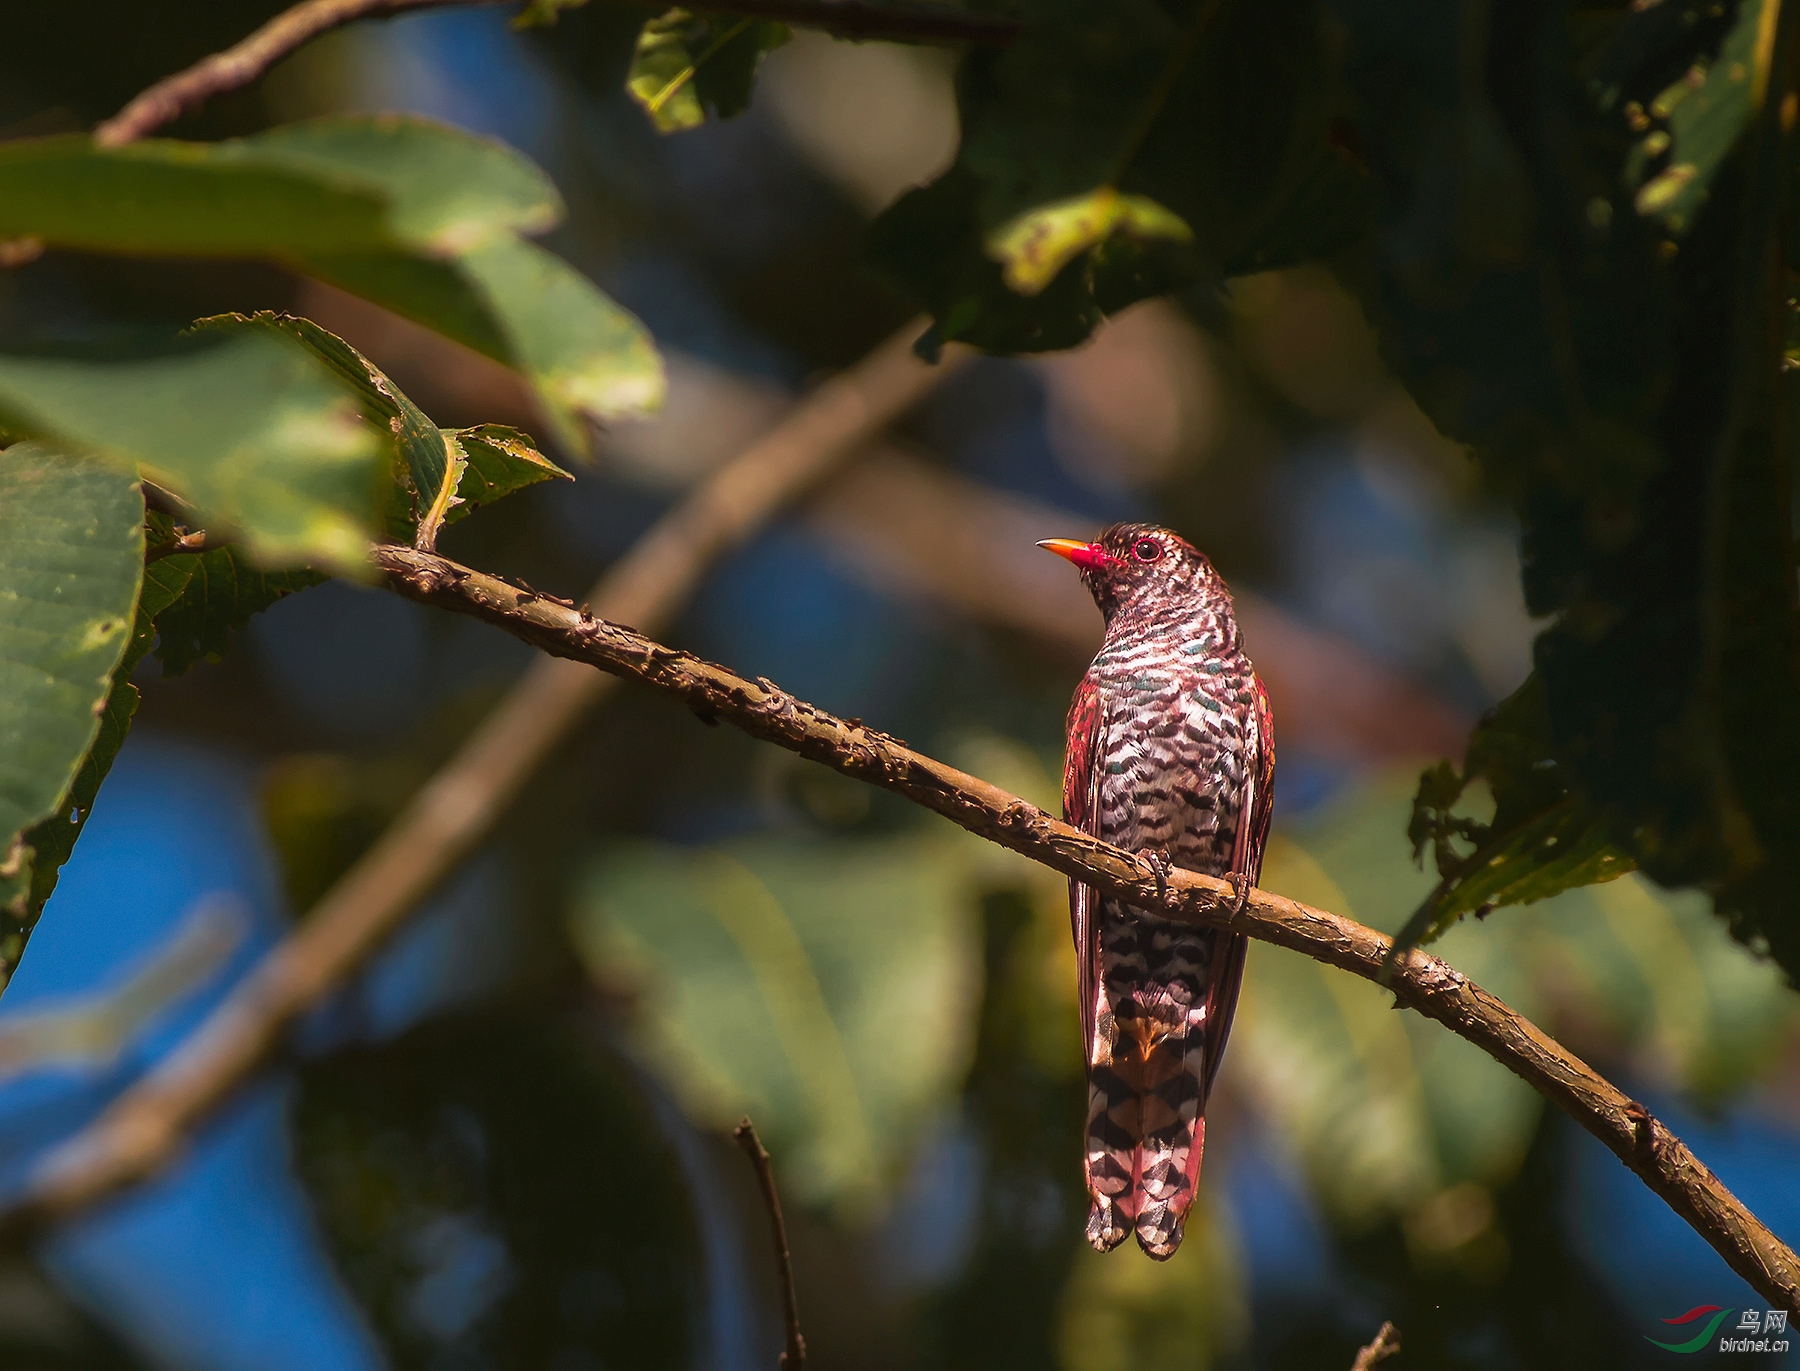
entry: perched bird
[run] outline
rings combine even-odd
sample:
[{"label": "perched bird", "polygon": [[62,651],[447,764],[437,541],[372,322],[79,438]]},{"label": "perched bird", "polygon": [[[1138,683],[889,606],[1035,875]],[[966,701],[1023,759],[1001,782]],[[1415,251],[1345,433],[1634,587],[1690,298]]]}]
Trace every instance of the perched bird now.
[{"label": "perched bird", "polygon": [[[1167,528],[1120,523],[1091,543],[1059,538],[1038,544],[1076,565],[1105,619],[1104,642],[1076,691],[1068,718],[1064,802],[1066,821],[1101,840],[1151,856],[1160,864],[1228,878],[1245,896],[1258,879],[1271,815],[1274,748],[1268,698],[1242,647],[1230,592],[1204,555]],[[1204,1106],[1224,1050],[1239,990],[1247,944],[1243,936],[1171,920],[1071,881],[1071,906],[1089,1087],[1084,1170],[1091,1206],[1085,1234],[1096,1249],[1108,1252],[1134,1230],[1142,1250],[1160,1261],[1176,1252],[1195,1193],[1204,1139]]]}]

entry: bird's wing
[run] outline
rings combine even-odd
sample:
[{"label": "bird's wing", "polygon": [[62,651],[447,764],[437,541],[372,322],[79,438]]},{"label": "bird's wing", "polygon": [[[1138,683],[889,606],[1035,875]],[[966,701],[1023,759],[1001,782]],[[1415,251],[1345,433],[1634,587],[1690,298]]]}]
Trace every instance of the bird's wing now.
[{"label": "bird's wing", "polygon": [[[1253,675],[1254,694],[1253,729],[1246,741],[1246,774],[1249,790],[1237,830],[1231,871],[1241,880],[1253,884],[1258,881],[1271,822],[1275,760],[1272,714],[1263,682]],[[1229,939],[1224,955],[1216,960],[1209,991],[1210,1008],[1206,1049],[1206,1087],[1209,1091],[1225,1048],[1234,1015],[1249,940],[1241,934]]]},{"label": "bird's wing", "polygon": [[[1067,722],[1067,744],[1063,793],[1065,821],[1091,836],[1099,837],[1099,790],[1104,750],[1105,710],[1100,692],[1091,680],[1084,678],[1075,692]],[[1095,919],[1100,895],[1093,886],[1070,880],[1071,920],[1078,970],[1084,1053],[1091,1051],[1096,1013],[1099,960]]]}]

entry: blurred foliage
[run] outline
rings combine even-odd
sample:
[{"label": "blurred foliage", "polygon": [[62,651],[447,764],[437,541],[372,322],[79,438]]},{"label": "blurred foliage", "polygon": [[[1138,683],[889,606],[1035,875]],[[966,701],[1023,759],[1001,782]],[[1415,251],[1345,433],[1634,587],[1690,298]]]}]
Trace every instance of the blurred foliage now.
[{"label": "blurred foliage", "polygon": [[[1295,1148],[1317,1191],[1351,1230],[1398,1215],[1421,1254],[1482,1260],[1463,1250],[1483,1239],[1493,1208],[1483,1197],[1514,1176],[1538,1128],[1542,1097],[1471,1044],[1414,1015],[1396,1013],[1388,993],[1283,949],[1259,946],[1249,959],[1230,1071]],[[1663,893],[1633,875],[1564,893],[1497,926],[1478,922],[1452,929],[1436,950],[1452,964],[1550,1031],[1628,1059],[1640,1073],[1701,1098],[1718,1100],[1740,1090],[1772,1068],[1797,1026],[1797,1008],[1780,972],[1733,943],[1695,895]],[[1426,884],[1382,840],[1406,805],[1397,779],[1349,795],[1313,822],[1284,829],[1269,850],[1262,881],[1269,889],[1392,930]]]},{"label": "blurred foliage", "polygon": [[635,986],[646,1051],[698,1119],[723,1127],[747,1112],[757,1119],[789,1188],[802,1200],[865,1208],[888,1192],[923,1131],[941,1117],[967,1066],[967,1005],[975,994],[967,911],[970,872],[949,853],[966,845],[935,835],[895,839],[729,842],[701,850],[634,845],[602,855],[584,887],[577,935],[591,964]]},{"label": "blurred foliage", "polygon": [[506,1371],[555,1366],[684,1367],[693,1364],[692,1332],[700,1326],[698,1230],[679,1159],[641,1083],[609,1047],[599,1026],[577,1014],[547,1014],[536,1005],[530,1012],[499,1007],[438,1022],[382,1046],[345,1051],[307,1072],[297,1127],[296,1152],[346,1280],[375,1324],[396,1367],[484,1366]]},{"label": "blurred foliage", "polygon": [[[1321,9],[1309,0],[1238,6],[1204,0],[1168,5],[1093,5],[1074,0],[1031,0],[1020,8],[1023,35],[1011,44],[970,51],[958,75],[958,100],[963,136],[956,165],[941,179],[902,198],[876,225],[871,247],[884,269],[933,313],[935,343],[958,339],[995,351],[1046,350],[1078,344],[1103,317],[1147,296],[1326,255],[1353,240],[1368,222],[1368,199],[1361,174],[1326,142],[1333,92]],[[989,246],[1008,224],[1063,202],[1113,191],[1160,206],[1159,231],[1142,238],[1093,232],[1046,285],[1025,296],[1010,289]],[[1172,219],[1188,226],[1191,237],[1168,232]]]}]

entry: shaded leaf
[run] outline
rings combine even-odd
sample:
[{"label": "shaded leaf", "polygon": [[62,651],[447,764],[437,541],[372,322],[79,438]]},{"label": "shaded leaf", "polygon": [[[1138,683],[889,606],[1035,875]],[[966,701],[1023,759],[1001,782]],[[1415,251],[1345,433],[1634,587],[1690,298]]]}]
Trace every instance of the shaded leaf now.
[{"label": "shaded leaf", "polygon": [[25,832],[58,810],[100,729],[114,673],[127,649],[143,566],[143,503],[133,477],[91,457],[71,455],[41,443],[27,441],[0,451],[0,905],[13,924],[0,951],[9,967],[30,924],[35,852]]},{"label": "shaded leaf", "polygon": [[588,0],[529,0],[511,22],[515,30],[549,26],[555,24],[564,10],[579,8],[586,4]]},{"label": "shaded leaf", "polygon": [[304,349],[280,337],[251,335],[188,348],[145,360],[108,363],[0,355],[0,413],[17,428],[92,450],[175,491],[202,511],[211,529],[238,532],[252,556],[274,565],[310,561],[352,572],[364,566],[374,512],[380,448],[357,416],[349,395]]},{"label": "shaded leaf", "polygon": [[642,844],[612,847],[593,867],[579,902],[575,934],[589,966],[606,981],[627,981],[640,991],[640,1031],[653,1058],[697,1119],[723,1127],[750,1111],[783,1164],[783,1183],[808,1202],[838,1201],[857,1208],[886,1193],[910,1148],[948,1104],[968,1062],[975,969],[966,847],[919,838],[848,839],[828,844],[769,838],[691,850]]},{"label": "shaded leaf", "polygon": [[[1093,6],[1073,0],[1027,0],[1017,41],[968,53],[957,86],[963,135],[956,165],[936,182],[904,196],[877,221],[871,247],[886,275],[934,315],[933,342],[960,339],[994,351],[1042,351],[1079,343],[1103,316],[1150,295],[1334,253],[1360,238],[1370,225],[1366,175],[1330,145],[1334,87],[1320,11],[1310,0],[1283,0],[1267,5]],[[1050,256],[1027,279],[1042,291],[1026,301],[1012,293],[988,254],[995,235],[1025,215],[1092,195],[1098,185],[1150,201],[1192,229],[1193,242],[1113,236],[1075,257]]]},{"label": "shaded leaf", "polygon": [[[1713,4],[1678,3],[1649,23],[1625,25],[1597,57],[1591,82],[1601,110],[1621,116],[1636,138],[1627,153],[1624,176],[1638,214],[1657,218],[1671,233],[1683,234],[1707,199],[1711,185],[1753,117],[1767,87],[1775,0],[1739,0],[1734,15]],[[1645,74],[1668,71],[1674,65],[1680,74],[1646,99],[1640,89]]]},{"label": "shaded leaf", "polygon": [[[1633,7],[1581,26],[1550,10],[1450,8],[1405,0],[1344,9],[1350,117],[1377,185],[1381,223],[1366,259],[1346,273],[1380,330],[1384,353],[1440,432],[1475,449],[1491,488],[1510,500],[1521,522],[1524,591],[1530,613],[1553,620],[1535,644],[1546,740],[1540,753],[1603,826],[1607,843],[1660,883],[1706,888],[1746,941],[1765,941],[1792,974],[1800,974],[1800,684],[1800,619],[1779,401],[1782,200],[1792,160],[1780,125],[1794,26],[1762,3]],[[1649,139],[1679,132],[1694,176],[1637,212],[1634,200],[1656,174]],[[1483,64],[1451,57],[1476,51],[1507,55]]]},{"label": "shaded leaf", "polygon": [[[1614,879],[1633,869],[1632,857],[1611,844],[1605,824],[1553,753],[1542,682],[1535,675],[1483,719],[1473,734],[1461,772],[1446,761],[1426,771],[1421,778],[1407,832],[1419,861],[1430,847],[1440,882],[1397,936],[1395,952],[1435,939],[1464,915],[1503,906],[1533,903],[1570,888]],[[1485,786],[1494,806],[1492,819],[1482,822],[1455,811],[1471,787]]]},{"label": "shaded leaf", "polygon": [[779,22],[674,8],[643,25],[625,85],[630,95],[644,109],[660,132],[667,133],[699,126],[709,116],[727,118],[742,112],[749,104],[756,71],[765,55],[791,38],[789,26]]}]

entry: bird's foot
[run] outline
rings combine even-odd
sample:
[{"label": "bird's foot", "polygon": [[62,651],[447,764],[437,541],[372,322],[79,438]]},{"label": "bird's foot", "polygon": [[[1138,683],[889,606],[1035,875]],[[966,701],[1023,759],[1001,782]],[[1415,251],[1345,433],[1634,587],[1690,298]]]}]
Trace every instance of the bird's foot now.
[{"label": "bird's foot", "polygon": [[1254,883],[1244,872],[1230,872],[1223,878],[1231,888],[1233,895],[1233,911],[1232,916],[1234,920],[1242,916],[1247,906]]},{"label": "bird's foot", "polygon": [[1172,860],[1166,851],[1161,849],[1147,849],[1144,854],[1152,868],[1157,886],[1157,901],[1164,910],[1172,910],[1175,903],[1168,879],[1174,868]]}]

